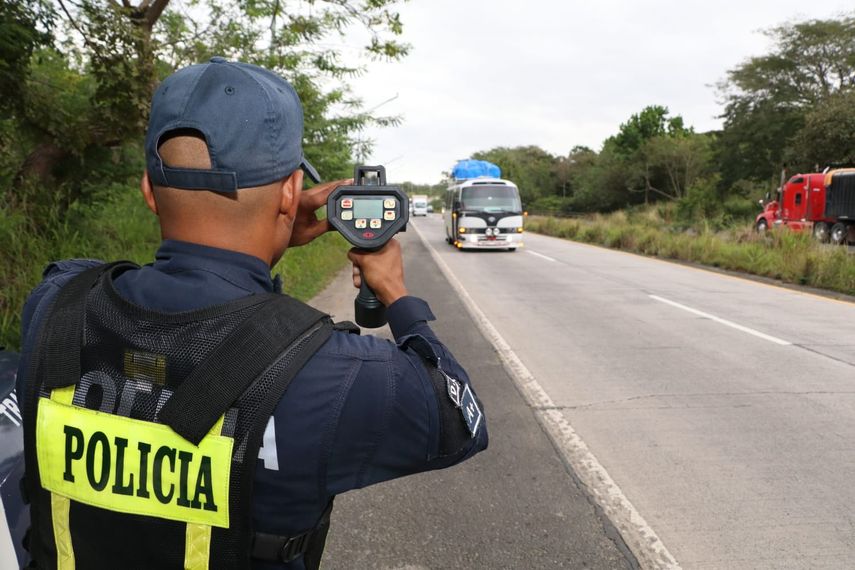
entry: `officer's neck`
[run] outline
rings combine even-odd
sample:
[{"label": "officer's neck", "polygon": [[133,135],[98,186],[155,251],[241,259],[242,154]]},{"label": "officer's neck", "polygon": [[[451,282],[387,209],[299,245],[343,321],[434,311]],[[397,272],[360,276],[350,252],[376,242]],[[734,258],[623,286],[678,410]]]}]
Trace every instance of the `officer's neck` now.
[{"label": "officer's neck", "polygon": [[173,240],[196,244],[240,253],[252,256],[262,260],[269,268],[272,264],[274,253],[268,242],[266,243],[251,239],[240,239],[240,236],[228,235],[212,235],[208,232],[176,231],[167,231],[162,228],[162,240]]}]

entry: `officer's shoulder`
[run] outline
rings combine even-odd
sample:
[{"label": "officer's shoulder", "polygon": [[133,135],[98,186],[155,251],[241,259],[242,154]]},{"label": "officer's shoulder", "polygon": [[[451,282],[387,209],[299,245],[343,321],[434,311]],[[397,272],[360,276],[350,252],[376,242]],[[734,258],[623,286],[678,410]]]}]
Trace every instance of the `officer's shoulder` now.
[{"label": "officer's shoulder", "polygon": [[364,360],[387,361],[392,359],[396,350],[396,345],[390,341],[373,335],[361,335],[353,334],[343,331],[333,331],[329,339],[317,353],[318,356],[348,358]]},{"label": "officer's shoulder", "polygon": [[33,303],[40,304],[42,300],[49,298],[73,278],[82,272],[90,268],[103,264],[104,262],[92,259],[65,259],[67,260],[53,261],[47,264],[42,273],[42,280],[31,292],[28,299],[28,303]]},{"label": "officer's shoulder", "polygon": [[90,268],[103,264],[103,261],[93,259],[77,258],[49,262],[42,273],[43,283],[45,282],[61,286],[78,274]]},{"label": "officer's shoulder", "polygon": [[44,315],[44,307],[49,306],[53,298],[62,287],[77,275],[89,268],[102,264],[103,262],[91,259],[69,259],[50,262],[45,268],[42,274],[42,281],[36,285],[27,298],[22,312],[24,339],[28,337],[27,331],[30,330],[31,321],[39,319],[38,315]]}]

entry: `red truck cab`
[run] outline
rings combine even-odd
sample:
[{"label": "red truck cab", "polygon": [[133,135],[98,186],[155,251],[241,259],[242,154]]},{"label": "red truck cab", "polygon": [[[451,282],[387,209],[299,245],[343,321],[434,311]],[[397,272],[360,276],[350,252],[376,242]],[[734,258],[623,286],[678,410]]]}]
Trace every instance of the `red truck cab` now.
[{"label": "red truck cab", "polygon": [[755,221],[755,228],[761,232],[771,227],[784,226],[795,231],[811,231],[816,238],[822,241],[828,241],[830,229],[836,220],[825,217],[826,191],[825,174],[821,173],[794,174],[778,191],[775,199],[764,203],[764,208]]}]

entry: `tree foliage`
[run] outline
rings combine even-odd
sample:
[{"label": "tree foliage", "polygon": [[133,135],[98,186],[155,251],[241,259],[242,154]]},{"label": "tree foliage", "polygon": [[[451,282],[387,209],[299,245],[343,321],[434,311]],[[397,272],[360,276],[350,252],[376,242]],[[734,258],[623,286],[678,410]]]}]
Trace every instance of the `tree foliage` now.
[{"label": "tree foliage", "polygon": [[806,114],[803,126],[791,142],[788,162],[802,170],[820,169],[827,165],[855,165],[855,89],[851,89],[833,95]]},{"label": "tree foliage", "polygon": [[654,198],[678,199],[683,197],[694,180],[705,173],[710,161],[709,136],[694,133],[693,129],[686,127],[683,118],[679,115],[671,116],[666,106],[652,105],[631,116],[627,122],[621,124],[618,133],[605,141],[598,159],[598,167],[588,178],[582,192],[591,203],[610,208],[641,202],[648,203]]},{"label": "tree foliage", "polygon": [[488,161],[498,165],[502,170],[502,176],[512,180],[518,185],[523,202],[528,203],[553,193],[556,188],[556,178],[554,168],[555,157],[541,148],[534,146],[524,146],[511,148],[499,147],[486,151],[479,152],[473,155],[475,159]]},{"label": "tree foliage", "polygon": [[[806,125],[807,116],[833,103],[837,96],[855,90],[855,15],[827,20],[811,20],[777,26],[766,32],[774,44],[771,52],[748,60],[731,70],[719,89],[725,101],[724,126],[717,149],[718,160],[722,166],[723,182],[727,184],[742,179],[775,179],[788,158],[802,164],[810,161],[791,152],[796,139],[805,140],[809,133],[799,134]],[[829,156],[841,155],[840,148],[823,152]],[[844,116],[850,114],[840,107]],[[798,150],[808,150],[802,145]]]},{"label": "tree foliage", "polygon": [[[139,144],[146,125],[151,94],[158,81],[177,68],[221,55],[269,67],[292,81],[304,104],[306,152],[326,178],[348,174],[356,132],[369,123],[395,124],[396,118],[379,118],[365,112],[346,86],[346,79],[359,74],[367,63],[378,58],[396,59],[405,55],[409,47],[399,41],[402,25],[393,0],[125,0],[0,0],[0,48],[4,57],[0,70],[2,80],[4,134],[15,132],[25,152],[0,156],[2,180],[18,203],[54,202],[61,193],[66,205],[87,195],[95,186],[85,183],[86,174],[99,161],[116,159],[119,147]],[[345,52],[340,38],[355,31],[367,37],[362,55]]]},{"label": "tree foliage", "polygon": [[605,145],[613,145],[615,152],[623,157],[632,158],[634,154],[640,151],[645,144],[653,138],[680,137],[691,132],[684,127],[683,117],[679,116],[669,117],[669,111],[667,107],[653,105],[644,108],[640,113],[633,114],[627,122],[621,124],[618,133],[606,141]]},{"label": "tree foliage", "polygon": [[13,0],[0,0],[0,111],[6,116],[13,111],[19,110],[22,102],[22,90],[28,79],[30,61],[35,50],[50,44],[54,15],[49,7],[32,3],[24,3]]}]

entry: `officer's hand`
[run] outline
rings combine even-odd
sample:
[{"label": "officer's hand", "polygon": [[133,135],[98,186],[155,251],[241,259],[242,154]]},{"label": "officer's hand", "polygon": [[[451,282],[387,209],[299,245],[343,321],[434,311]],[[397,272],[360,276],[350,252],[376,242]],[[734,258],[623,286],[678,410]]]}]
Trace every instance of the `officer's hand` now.
[{"label": "officer's hand", "polygon": [[339,186],[352,184],[353,179],[346,179],[320,184],[310,189],[302,192],[297,214],[294,221],[289,247],[305,245],[332,228],[327,219],[318,219],[315,212],[325,205],[329,194]]},{"label": "officer's hand", "polygon": [[354,248],[349,251],[348,258],[353,262],[353,283],[356,288],[360,287],[362,279],[364,278],[382,304],[388,307],[400,298],[408,294],[404,282],[403,264],[400,244],[395,239],[391,239],[382,249],[372,252],[368,252]]}]

